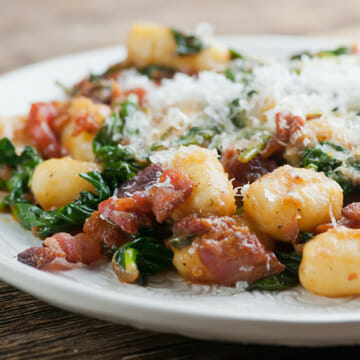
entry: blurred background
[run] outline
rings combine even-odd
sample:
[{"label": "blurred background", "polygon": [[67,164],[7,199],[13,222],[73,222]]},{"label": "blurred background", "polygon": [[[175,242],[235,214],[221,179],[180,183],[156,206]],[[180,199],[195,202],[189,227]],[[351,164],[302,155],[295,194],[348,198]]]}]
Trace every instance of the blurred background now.
[{"label": "blurred background", "polygon": [[20,66],[48,58],[96,48],[119,44],[124,41],[128,29],[133,22],[144,20],[164,23],[185,30],[193,30],[199,22],[206,21],[213,25],[217,34],[265,34],[317,35],[347,37],[355,40],[360,38],[360,0],[354,0],[180,0],[63,0],[59,1],[43,0],[0,0],[0,72],[4,72]]}]

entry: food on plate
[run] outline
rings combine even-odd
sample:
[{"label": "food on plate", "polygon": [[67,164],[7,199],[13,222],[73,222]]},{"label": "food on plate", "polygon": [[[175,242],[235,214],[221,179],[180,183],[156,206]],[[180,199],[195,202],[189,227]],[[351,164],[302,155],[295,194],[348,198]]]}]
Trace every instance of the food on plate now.
[{"label": "food on plate", "polygon": [[216,42],[206,25],[199,26],[193,35],[158,24],[138,23],[130,29],[127,41],[128,56],[99,74],[90,74],[76,83],[64,86],[66,99],[31,103],[28,114],[2,120],[0,124],[0,184],[6,195],[2,200],[2,208],[12,213],[22,226],[44,241],[42,246],[31,247],[18,254],[18,261],[39,269],[61,270],[91,264],[95,266],[107,260],[119,281],[146,285],[152,275],[173,269],[189,283],[231,286],[247,290],[278,291],[301,285],[314,294],[333,297],[360,294],[360,201],[360,96],[356,90],[360,81],[360,57],[356,45],[296,54],[290,58],[264,59],[245,55]]}]

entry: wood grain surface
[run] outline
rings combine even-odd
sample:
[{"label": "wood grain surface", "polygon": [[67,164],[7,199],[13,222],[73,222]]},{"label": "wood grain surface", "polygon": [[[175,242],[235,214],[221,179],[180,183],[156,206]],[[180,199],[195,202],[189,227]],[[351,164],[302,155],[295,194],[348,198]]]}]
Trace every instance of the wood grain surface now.
[{"label": "wood grain surface", "polygon": [[[360,0],[303,0],[299,1],[283,0],[136,0],[129,1],[115,0],[0,0],[0,73],[37,61],[70,53],[119,44],[125,39],[128,27],[135,21],[149,21],[160,22],[184,29],[193,29],[199,22],[206,21],[214,24],[217,34],[243,34],[256,33],[321,35],[360,38]],[[333,354],[337,356],[350,356],[358,349],[354,347],[324,348],[320,349],[294,348],[231,344],[193,340],[179,336],[143,331],[81,316],[54,308],[0,281],[0,359],[209,359],[245,359],[272,355],[281,358],[319,357]]]}]

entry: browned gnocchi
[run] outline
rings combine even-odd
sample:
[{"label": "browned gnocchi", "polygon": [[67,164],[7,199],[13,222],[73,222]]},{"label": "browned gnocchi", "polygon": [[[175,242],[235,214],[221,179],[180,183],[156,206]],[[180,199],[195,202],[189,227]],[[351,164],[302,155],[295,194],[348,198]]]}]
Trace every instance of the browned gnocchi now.
[{"label": "browned gnocchi", "polygon": [[316,236],[304,245],[303,256],[299,271],[299,277],[302,285],[309,291],[318,295],[332,297],[339,297],[353,295],[360,295],[360,273],[359,269],[360,259],[360,230],[340,226]]},{"label": "browned gnocchi", "polygon": [[296,168],[285,165],[265,175],[248,186],[244,187],[242,193],[244,200],[244,210],[254,221],[262,231],[279,240],[288,242],[296,240],[299,231],[312,231],[317,225],[331,221],[331,219],[337,219],[341,216],[341,212],[343,200],[343,191],[337,182],[326,177],[323,173],[319,173],[312,170]]}]

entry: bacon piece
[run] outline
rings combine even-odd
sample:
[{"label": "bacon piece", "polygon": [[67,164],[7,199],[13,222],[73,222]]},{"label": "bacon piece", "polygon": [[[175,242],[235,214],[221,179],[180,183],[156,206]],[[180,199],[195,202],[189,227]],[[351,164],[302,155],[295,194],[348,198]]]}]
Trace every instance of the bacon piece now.
[{"label": "bacon piece", "polygon": [[[344,226],[349,228],[358,229],[360,228],[360,202],[354,202],[345,206],[342,210],[342,217],[336,221],[336,226]],[[315,229],[315,233],[318,234],[324,232],[335,227],[333,223],[325,223],[327,224],[322,224],[318,225]]]},{"label": "bacon piece", "polygon": [[255,233],[251,232],[249,228],[240,217],[228,217],[212,217],[203,219],[187,218],[174,225],[173,229],[185,235],[189,236],[193,235],[192,247],[197,253],[201,262],[209,272],[216,283],[226,285],[233,285],[239,281],[245,281],[251,283],[259,279],[282,272],[285,267],[277,259],[274,253],[265,249],[264,245],[260,241]]},{"label": "bacon piece", "polygon": [[53,249],[45,247],[31,247],[17,255],[17,260],[22,263],[37,268],[41,268],[46,265],[52,262],[59,255]]},{"label": "bacon piece", "polygon": [[[255,156],[254,158],[247,162],[242,162],[237,159],[241,151],[232,148],[228,148],[223,152],[221,160],[223,166],[225,171],[229,176],[232,181],[232,184],[235,189],[239,189],[246,184],[252,183],[253,182],[264,175],[274,170],[278,166],[274,160],[262,158],[260,155]],[[240,207],[241,203],[241,198],[237,197],[237,203]]]},{"label": "bacon piece", "polygon": [[342,212],[344,216],[350,219],[359,221],[360,223],[360,202],[354,202],[349,204],[343,208]]},{"label": "bacon piece", "polygon": [[112,86],[111,103],[113,104],[117,102],[125,102],[127,98],[130,94],[134,94],[137,96],[140,109],[143,106],[146,100],[147,91],[145,89],[141,88],[135,88],[127,90],[122,90],[118,83],[113,83]]},{"label": "bacon piece", "polygon": [[207,219],[201,218],[185,217],[177,222],[173,225],[172,230],[174,234],[181,234],[187,236],[195,236],[202,235],[210,231],[212,227],[211,221],[210,223]]},{"label": "bacon piece", "polygon": [[99,242],[88,234],[84,233],[80,233],[74,236],[67,233],[59,233],[47,238],[44,242],[44,247],[33,247],[26,250],[18,255],[18,260],[23,263],[30,265],[37,268],[41,268],[51,263],[58,258],[66,260],[69,263],[80,263],[89,264],[98,260],[101,256],[101,247]]},{"label": "bacon piece", "polygon": [[118,197],[128,197],[137,192],[144,191],[148,188],[155,184],[163,173],[162,168],[157,164],[151,164],[151,165],[142,170],[135,176],[131,179],[121,184],[118,190]]},{"label": "bacon piece", "polygon": [[[142,200],[139,200],[139,203],[135,200],[131,198],[122,198],[118,199],[114,197],[104,201],[99,204],[98,208],[99,212],[103,217],[108,219],[120,227],[124,231],[131,234],[135,234],[141,226],[148,227],[152,226],[152,219],[151,214],[144,213],[143,209],[141,207]],[[133,203],[133,207],[129,206]]]},{"label": "bacon piece", "polygon": [[285,268],[277,259],[274,253],[265,251],[262,245],[254,234],[248,233],[248,229],[243,229],[243,232],[237,232],[236,236],[217,242],[210,241],[204,242],[198,249],[199,258],[219,284],[228,285],[232,285],[239,281],[244,281],[251,283],[257,280],[282,272]]},{"label": "bacon piece", "polygon": [[88,77],[75,84],[72,90],[73,96],[81,96],[89,98],[95,102],[110,105],[112,101],[113,88],[111,80],[101,79],[93,79],[90,81]]},{"label": "bacon piece", "polygon": [[281,153],[284,149],[286,145],[288,145],[293,135],[301,130],[301,129],[305,124],[305,120],[298,116],[294,116],[291,114],[286,114],[282,112],[278,112],[275,116],[276,130],[276,134],[271,137],[264,150],[262,151],[261,156],[266,159],[272,155],[277,153]]},{"label": "bacon piece", "polygon": [[168,169],[163,174],[160,166],[154,164],[141,171],[132,179],[122,184],[118,190],[118,197],[114,197],[106,200],[100,203],[98,208],[101,215],[118,225],[122,230],[131,234],[136,233],[141,226],[151,226],[153,217],[155,214],[156,221],[160,223],[164,222],[171,214],[184,200],[190,196],[193,190],[193,183],[187,176],[174,169]]},{"label": "bacon piece", "polygon": [[160,178],[158,184],[153,187],[152,210],[157,222],[161,223],[165,221],[179,205],[191,195],[194,187],[192,182],[187,175],[185,175],[174,169],[167,169]]},{"label": "bacon piece", "polygon": [[67,261],[71,263],[75,263],[80,262],[80,263],[89,264],[99,259],[101,255],[101,248],[100,244],[97,239],[92,238],[89,234],[84,233],[80,233],[74,236],[70,234],[66,233],[58,233],[44,240],[44,246],[45,246],[58,251],[59,253],[62,251],[64,256]]},{"label": "bacon piece", "polygon": [[94,120],[89,114],[84,114],[86,115],[78,116],[75,120],[75,124],[73,132],[73,134],[71,135],[75,136],[79,135],[81,132],[86,131],[90,133],[95,133],[99,130],[101,125]]},{"label": "bacon piece", "polygon": [[65,155],[65,151],[62,147],[57,137],[52,125],[57,115],[56,109],[54,105],[49,103],[33,103],[27,121],[27,130],[30,138],[33,144],[45,158],[60,157]]},{"label": "bacon piece", "polygon": [[88,234],[93,238],[104,243],[108,248],[116,248],[122,245],[130,240],[128,236],[118,227],[101,218],[99,212],[95,211],[85,222],[83,229],[84,232]]}]

